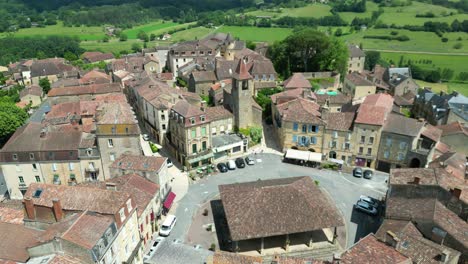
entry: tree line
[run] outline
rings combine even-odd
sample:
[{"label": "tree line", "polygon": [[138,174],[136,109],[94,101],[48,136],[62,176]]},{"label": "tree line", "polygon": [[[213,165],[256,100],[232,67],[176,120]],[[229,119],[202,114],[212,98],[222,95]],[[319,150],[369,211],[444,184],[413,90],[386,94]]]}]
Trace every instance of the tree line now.
[{"label": "tree line", "polygon": [[0,39],[0,65],[6,65],[24,58],[36,58],[41,59],[55,57],[65,57],[65,55],[69,56],[72,54],[78,56],[83,53],[84,50],[79,46],[79,39],[74,37],[58,36],[49,36],[45,37],[32,37],[18,38],[8,37]]}]

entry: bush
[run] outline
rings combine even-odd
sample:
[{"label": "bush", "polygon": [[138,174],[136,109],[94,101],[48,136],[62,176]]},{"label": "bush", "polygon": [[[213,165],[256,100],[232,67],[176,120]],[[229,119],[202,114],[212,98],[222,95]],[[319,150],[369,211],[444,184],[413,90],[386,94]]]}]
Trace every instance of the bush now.
[{"label": "bush", "polygon": [[121,41],[127,41],[128,40],[128,36],[126,34],[122,33],[121,32],[119,39]]},{"label": "bush", "polygon": [[391,40],[404,41],[409,41],[410,39],[409,37],[405,35],[397,36],[390,36],[372,35],[366,35],[362,38],[373,39]]},{"label": "bush", "polygon": [[462,43],[457,43],[455,44],[454,44],[453,48],[456,49],[461,49],[463,47]]},{"label": "bush", "polygon": [[391,31],[390,34],[394,36],[398,35],[399,32],[397,31]]},{"label": "bush", "polygon": [[448,38],[444,37],[440,40],[443,42],[448,42]]},{"label": "bush", "polygon": [[150,147],[153,153],[157,153],[159,149],[158,148],[154,143],[150,142],[149,143]]},{"label": "bush", "polygon": [[250,130],[250,137],[252,141],[256,143],[260,143],[260,142],[262,138],[262,128],[260,127],[252,127]]}]

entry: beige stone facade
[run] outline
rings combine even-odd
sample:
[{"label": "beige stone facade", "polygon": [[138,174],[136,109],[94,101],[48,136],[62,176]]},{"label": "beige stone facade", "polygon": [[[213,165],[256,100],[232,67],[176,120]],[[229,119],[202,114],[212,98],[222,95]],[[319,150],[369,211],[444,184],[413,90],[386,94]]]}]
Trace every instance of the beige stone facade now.
[{"label": "beige stone facade", "polygon": [[355,141],[354,148],[355,157],[354,164],[355,166],[368,167],[374,169],[376,164],[377,155],[379,147],[382,127],[376,125],[362,124],[356,123],[354,129],[355,136],[354,137]]},{"label": "beige stone facade", "polygon": [[323,137],[323,153],[327,160],[331,159],[342,160],[344,165],[350,166],[353,164],[354,146],[354,135],[352,131],[341,131],[330,129],[325,129]]}]

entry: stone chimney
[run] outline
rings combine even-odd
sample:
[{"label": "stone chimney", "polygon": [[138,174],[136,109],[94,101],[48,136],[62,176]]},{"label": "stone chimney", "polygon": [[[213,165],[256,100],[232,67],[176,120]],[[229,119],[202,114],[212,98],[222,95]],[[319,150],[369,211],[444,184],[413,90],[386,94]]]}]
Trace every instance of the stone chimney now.
[{"label": "stone chimney", "polygon": [[108,190],[112,190],[116,191],[117,190],[116,188],[116,184],[111,182],[106,182],[106,189]]},{"label": "stone chimney", "polygon": [[27,218],[33,220],[35,219],[35,213],[34,202],[31,197],[25,197],[23,203],[24,203],[24,207],[27,215]]},{"label": "stone chimney", "polygon": [[57,222],[59,222],[63,217],[63,211],[60,200],[56,198],[55,197],[52,201],[53,205],[53,211]]},{"label": "stone chimney", "polygon": [[413,183],[417,185],[419,185],[420,181],[420,177],[414,177],[414,179]]},{"label": "stone chimney", "polygon": [[397,249],[398,245],[399,247],[400,240],[396,235],[396,234],[391,231],[387,231],[385,237],[385,241],[388,245],[393,247],[393,248]]},{"label": "stone chimney", "polygon": [[441,263],[447,263],[448,261],[450,252],[447,250],[445,250],[440,254],[439,259]]}]

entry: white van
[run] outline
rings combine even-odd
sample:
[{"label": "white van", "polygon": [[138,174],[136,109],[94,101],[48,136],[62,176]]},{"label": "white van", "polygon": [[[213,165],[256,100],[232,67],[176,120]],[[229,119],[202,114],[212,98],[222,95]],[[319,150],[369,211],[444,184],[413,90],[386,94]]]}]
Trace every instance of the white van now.
[{"label": "white van", "polygon": [[235,160],[229,160],[227,164],[227,165],[229,169],[230,170],[234,170],[236,169],[236,165],[234,161]]},{"label": "white van", "polygon": [[168,236],[175,225],[176,221],[176,216],[172,215],[167,215],[166,219],[165,219],[160,228],[159,235],[162,236]]}]

